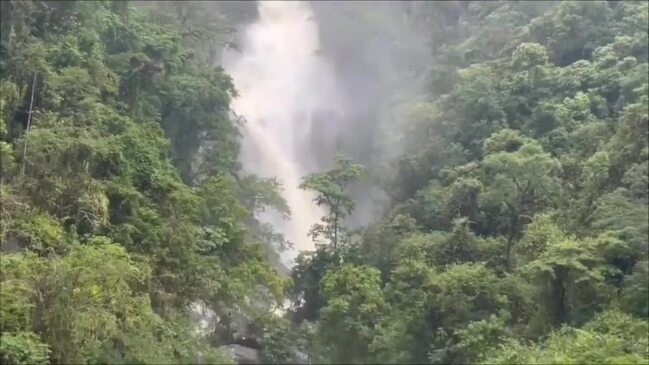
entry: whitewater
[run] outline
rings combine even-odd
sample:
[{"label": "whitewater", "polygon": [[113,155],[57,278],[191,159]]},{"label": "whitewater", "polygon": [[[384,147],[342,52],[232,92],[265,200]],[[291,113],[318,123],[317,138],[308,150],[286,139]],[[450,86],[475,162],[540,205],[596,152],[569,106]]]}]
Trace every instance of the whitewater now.
[{"label": "whitewater", "polygon": [[318,28],[308,3],[289,1],[262,1],[258,4],[259,18],[243,29],[238,52],[231,52],[224,57],[224,67],[231,76],[240,96],[234,99],[232,106],[236,113],[244,118],[241,160],[244,171],[263,177],[276,177],[283,185],[283,195],[291,211],[290,219],[284,219],[275,212],[266,212],[259,218],[274,225],[295,247],[281,256],[289,268],[299,251],[314,249],[313,244],[308,235],[309,228],[323,216],[323,209],[313,204],[313,194],[298,188],[302,177],[318,169],[317,158],[323,153],[318,146],[323,144],[313,143],[323,127],[314,122],[318,115],[335,112],[339,103],[334,70],[321,54]]}]

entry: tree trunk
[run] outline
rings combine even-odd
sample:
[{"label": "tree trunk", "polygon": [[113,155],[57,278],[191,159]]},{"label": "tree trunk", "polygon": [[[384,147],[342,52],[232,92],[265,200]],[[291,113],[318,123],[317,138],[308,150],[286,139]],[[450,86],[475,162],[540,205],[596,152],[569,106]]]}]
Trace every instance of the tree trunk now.
[{"label": "tree trunk", "polygon": [[511,217],[510,222],[510,227],[507,240],[506,251],[506,268],[509,269],[511,268],[511,253],[516,230],[518,226],[518,220],[519,218],[517,213]]},{"label": "tree trunk", "polygon": [[333,244],[334,250],[337,250],[338,236],[338,217],[337,213],[334,213],[333,232]]},{"label": "tree trunk", "polygon": [[33,78],[31,94],[28,116],[27,124],[24,136],[23,152],[21,170],[21,175],[25,175],[25,170],[27,158],[27,134],[29,131],[31,126],[31,122],[33,111],[33,106],[34,96],[36,81],[37,74],[35,71]]},{"label": "tree trunk", "polygon": [[553,327],[557,327],[568,321],[567,298],[565,285],[567,278],[567,273],[565,268],[558,267],[554,271],[555,276],[551,283],[550,301],[551,305],[551,316],[550,320]]}]

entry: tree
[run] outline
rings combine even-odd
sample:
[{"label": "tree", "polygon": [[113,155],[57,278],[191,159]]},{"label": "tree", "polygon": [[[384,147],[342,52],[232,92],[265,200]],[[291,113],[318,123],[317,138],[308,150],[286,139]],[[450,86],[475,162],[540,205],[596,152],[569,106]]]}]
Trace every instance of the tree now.
[{"label": "tree", "polygon": [[538,143],[521,137],[519,133],[509,130],[503,130],[485,141],[485,150],[487,154],[483,162],[483,171],[488,184],[484,196],[487,205],[491,205],[503,214],[507,219],[505,231],[507,239],[507,243],[505,255],[507,265],[511,266],[511,254],[514,243],[520,233],[521,228],[534,212],[551,202],[558,189],[558,181],[555,176],[558,164],[549,154],[545,153]]},{"label": "tree", "polygon": [[[0,131],[1,174],[0,249],[3,254],[2,295],[10,304],[2,317],[2,362],[139,362],[196,362],[199,355],[207,362],[231,362],[196,333],[187,307],[199,301],[224,318],[227,312],[260,313],[276,307],[287,283],[269,263],[263,244],[275,254],[270,240],[283,240],[261,229],[253,214],[268,205],[285,208],[273,193],[275,186],[265,187],[237,183],[238,123],[229,117],[229,103],[236,93],[229,77],[207,58],[190,56],[214,39],[182,41],[182,30],[131,4],[27,1],[2,4]],[[246,185],[264,196],[250,205],[245,196]],[[204,35],[220,25],[212,24],[199,30]],[[24,173],[17,173],[16,166],[24,166]],[[246,226],[259,229],[248,234]],[[233,328],[224,338],[234,337]]]},{"label": "tree", "polygon": [[[607,272],[603,255],[597,253],[607,251],[607,246],[614,243],[605,239],[585,239],[579,240],[565,234],[552,225],[546,226],[547,232],[538,232],[539,225],[535,224],[524,240],[527,248],[533,249],[534,259],[520,268],[524,275],[528,275],[533,280],[542,280],[537,284],[538,298],[541,305],[535,321],[540,326],[548,326],[556,327],[566,323],[582,323],[596,312],[598,307],[603,305],[612,298],[612,288],[607,285],[605,278]],[[541,246],[530,247],[534,242],[541,243]],[[534,330],[546,331],[542,328]]]},{"label": "tree", "polygon": [[332,269],[338,264],[336,252],[326,247],[321,247],[312,252],[303,252],[297,258],[291,274],[293,281],[289,294],[293,304],[292,312],[293,320],[297,323],[304,321],[314,321],[318,319],[320,314],[320,310],[326,303],[326,299],[323,295],[321,290],[320,283],[330,269]]},{"label": "tree", "polygon": [[[266,363],[647,363],[649,216],[648,171],[649,3],[629,1],[558,2],[472,1],[388,3],[312,4],[313,15],[321,29],[322,51],[340,72],[352,113],[341,138],[341,148],[367,160],[371,182],[379,182],[390,199],[368,227],[348,230],[364,168],[339,154],[329,170],[305,176],[300,187],[311,192],[326,214],[311,231],[317,250],[300,254],[289,279],[273,267],[290,243],[256,216],[270,208],[282,218],[290,214],[277,180],[242,174],[239,167],[240,119],[229,109],[237,89],[226,71],[216,65],[225,48],[236,47],[234,30],[258,16],[273,20],[275,14],[256,12],[254,3],[142,2],[54,2],[33,0],[0,2],[0,364],[101,363],[233,363],[218,348],[232,343],[254,347]],[[283,316],[276,311],[288,298],[293,306]]]},{"label": "tree", "polygon": [[374,268],[345,265],[335,272],[333,271],[326,275],[321,282],[323,294],[327,301],[327,305],[322,309],[322,315],[319,325],[319,332],[328,347],[326,351],[327,358],[334,362],[365,363],[368,356],[368,347],[371,341],[374,328],[381,315],[385,305],[381,288],[380,272]]},{"label": "tree", "polygon": [[615,363],[638,364],[646,362],[648,356],[647,351],[647,340],[646,336],[647,326],[646,322],[639,321],[615,310],[611,310],[601,314],[582,329],[566,327],[554,332],[541,344],[525,344],[513,339],[491,350],[482,363],[487,364],[532,363]]},{"label": "tree", "polygon": [[310,190],[316,193],[314,201],[318,206],[325,206],[328,211],[328,215],[321,218],[322,224],[315,224],[311,230],[312,239],[316,240],[320,237],[324,237],[332,245],[335,251],[342,244],[347,242],[343,226],[344,220],[353,210],[355,205],[352,199],[346,194],[345,189],[360,176],[363,171],[363,167],[357,164],[353,164],[351,160],[342,155],[335,156],[335,164],[333,168],[325,172],[312,174],[303,178],[300,188],[306,190]]}]

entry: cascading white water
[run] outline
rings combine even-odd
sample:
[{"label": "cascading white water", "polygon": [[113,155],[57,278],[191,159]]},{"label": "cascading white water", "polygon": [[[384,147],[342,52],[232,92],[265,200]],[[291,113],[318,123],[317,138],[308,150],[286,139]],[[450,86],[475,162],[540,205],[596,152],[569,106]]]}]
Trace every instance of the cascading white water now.
[{"label": "cascading white water", "polygon": [[290,241],[294,243],[294,249],[283,257],[289,266],[299,251],[313,249],[313,244],[307,235],[310,226],[318,221],[323,214],[322,210],[313,203],[313,195],[298,188],[302,177],[317,168],[317,156],[327,152],[318,150],[313,140],[319,138],[320,131],[315,129],[314,116],[329,112],[335,112],[338,104],[334,73],[328,63],[319,54],[319,34],[309,4],[305,2],[283,1],[258,1],[259,19],[244,29],[240,44],[240,52],[227,54],[224,60],[224,67],[232,77],[240,96],[233,101],[233,109],[246,120],[243,127],[242,163],[244,170],[262,177],[276,177],[284,184],[283,194],[291,210],[291,220],[283,221],[270,214],[260,218],[270,221]]}]

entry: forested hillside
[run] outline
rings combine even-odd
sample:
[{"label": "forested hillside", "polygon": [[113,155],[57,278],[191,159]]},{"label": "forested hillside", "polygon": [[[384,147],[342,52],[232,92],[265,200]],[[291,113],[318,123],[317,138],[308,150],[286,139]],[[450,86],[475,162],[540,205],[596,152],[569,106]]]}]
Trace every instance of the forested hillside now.
[{"label": "forested hillside", "polygon": [[[427,34],[432,50],[424,70],[426,87],[421,95],[401,103],[388,133],[404,152],[398,160],[373,173],[392,198],[393,207],[385,217],[342,245],[335,240],[303,258],[293,271],[294,321],[316,323],[311,352],[317,361],[347,363],[647,363],[648,269],[648,241],[647,2],[590,2],[427,2],[406,4],[413,25]],[[336,187],[340,172],[329,176]],[[322,184],[314,189],[326,197]],[[331,210],[346,213],[343,206]]]},{"label": "forested hillside", "polygon": [[[107,1],[2,1],[0,64],[0,252],[0,364],[115,363],[234,363],[222,346],[237,344],[256,349],[261,363],[580,363],[649,364],[649,157],[648,2],[621,1],[509,2],[404,2],[401,19],[427,42],[407,72],[417,83],[417,96],[407,84],[380,93],[402,95],[373,133],[381,135],[385,156],[398,155],[363,166],[342,155],[330,156],[333,168],[303,177],[301,188],[312,191],[327,214],[311,231],[317,250],[300,254],[289,278],[277,271],[278,255],[290,244],[256,217],[267,208],[290,215],[278,181],[243,174],[239,162],[241,120],[229,107],[237,92],[233,81],[217,64],[221,49],[233,45],[235,24],[254,16],[249,3],[160,2],[138,5]],[[348,229],[360,180],[379,186],[390,199],[385,214],[363,229]],[[285,314],[275,311],[286,301],[292,302]],[[197,306],[214,315],[196,315]]]},{"label": "forested hillside", "polygon": [[[269,263],[264,246],[259,244],[269,232],[254,220],[254,212],[268,205],[281,205],[274,183],[239,174],[237,160],[239,140],[236,118],[229,112],[229,102],[237,94],[229,77],[213,65],[211,47],[230,38],[224,24],[182,22],[181,6],[156,9],[155,13],[137,10],[125,2],[44,2],[2,1],[2,143],[2,273],[0,326],[2,363],[16,364],[61,363],[209,363],[230,361],[213,348],[233,341],[229,320],[233,312],[262,315],[281,299],[287,282]],[[199,340],[187,310],[193,302],[214,310],[221,319],[206,341]]]}]

